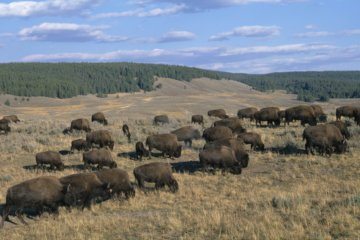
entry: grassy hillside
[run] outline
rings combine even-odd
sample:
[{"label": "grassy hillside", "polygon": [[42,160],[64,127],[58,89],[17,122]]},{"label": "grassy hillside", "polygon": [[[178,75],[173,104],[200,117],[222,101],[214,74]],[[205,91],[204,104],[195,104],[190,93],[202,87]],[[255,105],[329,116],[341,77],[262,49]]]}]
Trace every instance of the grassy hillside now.
[{"label": "grassy hillside", "polygon": [[205,77],[215,79],[231,79],[245,83],[260,91],[264,91],[281,89],[298,95],[299,100],[311,101],[318,100],[326,101],[330,98],[360,98],[360,71],[312,72],[299,72],[275,73],[262,75],[244,74],[238,74],[205,70],[180,66],[176,66],[153,64],[125,63],[13,63],[9,64],[0,64],[0,92],[21,96],[41,96],[63,98],[67,98],[79,95],[94,94],[106,94],[120,92],[133,92],[141,89],[147,91],[153,90],[154,76],[185,81],[190,81],[191,79]]}]

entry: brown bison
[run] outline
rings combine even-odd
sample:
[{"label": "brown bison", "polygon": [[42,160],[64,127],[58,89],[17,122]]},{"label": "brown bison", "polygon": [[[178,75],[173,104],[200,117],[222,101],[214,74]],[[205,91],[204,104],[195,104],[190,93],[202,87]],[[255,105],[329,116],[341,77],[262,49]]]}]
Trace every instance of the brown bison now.
[{"label": "brown bison", "polygon": [[112,151],[114,147],[114,141],[110,132],[111,131],[105,130],[98,130],[87,134],[86,136],[86,140],[89,146],[93,147],[93,144],[98,145],[99,145],[100,148],[109,147]]},{"label": "brown bison", "polygon": [[242,169],[241,163],[237,160],[235,152],[232,148],[225,146],[220,146],[218,147],[205,149],[199,153],[200,164],[202,165],[203,170],[209,170],[209,167],[212,167],[213,169],[218,168],[222,169],[223,172],[228,171],[234,174],[241,174],[241,167]]},{"label": "brown bison", "polygon": [[146,142],[146,144],[149,150],[149,157],[151,158],[152,149],[156,149],[162,152],[164,158],[167,154],[170,158],[178,158],[181,156],[182,146],[178,143],[177,136],[174,134],[158,134],[147,137]]},{"label": "brown bison", "polygon": [[204,119],[202,115],[193,115],[191,118],[191,123],[196,123],[201,125],[204,126]]},{"label": "brown bison", "polygon": [[216,110],[212,110],[208,111],[208,116],[211,117],[217,117],[221,119],[224,119],[229,117],[226,113],[224,109],[214,109]]},{"label": "brown bison", "polygon": [[15,115],[11,115],[7,116],[5,116],[2,118],[10,123],[11,122],[17,123],[20,122],[19,118]]},{"label": "brown bison", "polygon": [[203,135],[202,137],[207,141],[205,142],[210,142],[222,139],[226,139],[231,138],[233,137],[233,133],[231,129],[227,127],[223,126],[217,126],[215,127],[211,127],[204,130]]},{"label": "brown bison", "polygon": [[99,199],[104,200],[109,199],[111,196],[112,190],[109,183],[103,182],[99,179],[95,173],[79,173],[70,175],[60,178],[60,182],[64,185],[68,186],[68,190],[65,196],[64,201],[66,205],[71,206],[81,206],[83,210],[86,207],[90,209],[92,201],[95,199]]},{"label": "brown bison", "polygon": [[143,156],[148,157],[150,156],[149,152],[144,146],[143,142],[139,142],[141,141],[137,142],[135,146],[136,154],[136,158],[141,161]]},{"label": "brown bison", "polygon": [[71,142],[71,151],[73,154],[74,150],[81,151],[89,151],[90,147],[88,143],[85,139],[76,139]]},{"label": "brown bison", "polygon": [[253,121],[255,119],[254,115],[258,110],[258,109],[254,107],[250,107],[248,108],[240,109],[237,114],[238,118],[243,119],[250,119],[250,121]]},{"label": "brown bison", "polygon": [[129,130],[129,128],[127,124],[123,124],[122,128],[123,134],[127,137],[129,144],[131,141],[131,134]]},{"label": "brown bison", "polygon": [[354,110],[354,119],[358,126],[360,126],[360,108],[358,108]]},{"label": "brown bison", "polygon": [[341,106],[343,107],[338,107],[336,110],[336,119],[340,121],[342,116],[346,117],[351,118],[355,117],[356,109],[358,109],[358,107],[354,106]]},{"label": "brown bison", "polygon": [[346,123],[341,121],[333,121],[328,124],[332,124],[334,125],[339,129],[341,133],[346,139],[350,139],[350,133],[349,131]]},{"label": "brown bison", "polygon": [[81,118],[82,119],[78,119],[71,121],[71,125],[70,128],[68,128],[64,129],[63,133],[66,134],[73,131],[74,130],[89,132],[91,131],[90,124],[89,120]]},{"label": "brown bison", "polygon": [[167,124],[169,123],[169,119],[167,115],[157,115],[159,116],[155,116],[153,122],[154,125]]},{"label": "brown bison", "polygon": [[262,152],[265,148],[264,149],[264,144],[261,139],[261,137],[258,133],[250,132],[245,132],[247,133],[242,133],[237,136],[240,139],[246,144],[250,144],[251,145],[251,149],[256,150],[262,150]]},{"label": "brown bison", "polygon": [[127,172],[121,169],[105,169],[95,173],[99,179],[103,182],[109,183],[112,190],[112,195],[116,195],[119,196],[120,194],[124,194],[126,199],[130,198],[135,196],[135,191],[130,181],[129,176]]},{"label": "brown bison", "polygon": [[64,204],[65,195],[67,192],[68,185],[63,185],[58,178],[47,176],[40,177],[25,181],[11,187],[7,190],[6,199],[6,203],[3,208],[2,215],[2,220],[0,224],[1,229],[4,225],[5,220],[14,223],[9,219],[9,215],[12,209],[15,210],[16,215],[23,224],[27,224],[24,219],[22,215],[23,210],[27,208],[34,209],[41,212],[45,209],[49,209],[53,212],[58,212],[58,207]]},{"label": "brown bison", "polygon": [[302,126],[305,126],[305,124],[309,124],[309,125],[313,126],[317,125],[317,119],[315,113],[315,112],[312,107],[304,105],[300,105],[298,106],[292,107],[285,110],[285,124],[289,124],[289,123],[297,120],[300,121]]},{"label": "brown bison", "polygon": [[313,108],[314,112],[316,117],[319,122],[326,122],[327,120],[327,116],[324,112],[321,106],[319,105],[312,105],[309,107]]},{"label": "brown bison", "polygon": [[94,113],[91,118],[92,123],[93,122],[97,122],[104,125],[108,125],[108,122],[106,118],[105,117],[104,113],[100,112],[96,112],[98,113]]},{"label": "brown bison", "polygon": [[184,141],[185,145],[188,143],[191,148],[192,144],[192,140],[196,140],[201,139],[201,135],[199,130],[196,129],[191,126],[187,126],[180,128],[171,132],[171,133],[176,135],[178,141]]},{"label": "brown bison", "polygon": [[111,152],[109,150],[102,148],[100,149],[94,149],[88,152],[83,153],[83,157],[84,167],[86,168],[90,165],[98,165],[98,169],[102,169],[105,165],[106,166],[110,168],[116,168],[117,166],[116,162],[113,160]]},{"label": "brown bison", "polygon": [[347,150],[347,145],[346,141],[344,137],[336,126],[332,124],[323,124],[325,125],[310,126],[304,129],[303,135],[303,139],[306,140],[305,148],[308,153],[310,152],[313,153],[313,149],[317,149],[321,153],[326,153],[331,155],[334,150],[338,153],[343,153]]},{"label": "brown bison", "polygon": [[246,132],[246,128],[245,130],[242,126],[242,122],[239,118],[235,117],[231,117],[231,118],[224,119],[216,121],[215,121],[213,125],[216,127],[217,126],[224,126],[229,128],[235,133],[239,133]]},{"label": "brown bison", "polygon": [[62,160],[61,159],[60,153],[53,151],[44,151],[46,152],[41,152],[36,154],[35,159],[36,157],[36,163],[38,168],[43,167],[41,166],[49,164],[51,169],[55,169],[62,170],[64,169],[64,164]]},{"label": "brown bison", "polygon": [[0,132],[4,132],[6,134],[11,131],[11,129],[8,123],[6,122],[7,123],[2,122],[4,123],[0,123]]},{"label": "brown bison", "polygon": [[261,126],[263,121],[266,121],[269,127],[271,125],[275,126],[279,126],[281,121],[281,120],[278,113],[281,110],[277,107],[265,107],[267,108],[263,108],[254,114],[254,117],[256,121],[256,126]]},{"label": "brown bison", "polygon": [[249,158],[249,154],[245,151],[244,146],[244,142],[240,139],[232,138],[228,138],[230,139],[223,139],[212,142],[209,142],[205,144],[203,149],[216,148],[220,147],[221,146],[225,146],[229,147],[234,150],[237,161],[239,161],[244,169],[245,168],[248,166]]},{"label": "brown bison", "polygon": [[136,179],[140,188],[144,188],[144,182],[150,182],[155,183],[155,187],[157,190],[166,186],[168,186],[171,192],[177,192],[179,187],[177,182],[172,173],[172,169],[170,164],[166,163],[155,162],[151,163],[136,167],[133,172]]}]

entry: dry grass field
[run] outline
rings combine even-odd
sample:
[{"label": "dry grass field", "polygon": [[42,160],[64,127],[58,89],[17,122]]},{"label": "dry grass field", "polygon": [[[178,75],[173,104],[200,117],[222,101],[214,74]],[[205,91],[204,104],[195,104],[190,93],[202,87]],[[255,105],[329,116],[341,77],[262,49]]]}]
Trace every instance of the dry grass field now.
[{"label": "dry grass field", "polygon": [[[196,79],[189,83],[160,78],[163,87],[155,92],[127,94],[121,93],[102,98],[85,96],[62,100],[37,97],[33,97],[28,101],[14,100],[14,96],[0,95],[0,115],[17,114],[22,122],[11,125],[12,132],[7,135],[0,135],[0,203],[4,203],[7,188],[22,181],[44,175],[62,176],[82,171],[81,153],[62,156],[67,168],[61,172],[51,172],[32,169],[37,152],[48,150],[68,150],[72,140],[85,136],[84,132],[64,136],[61,131],[69,125],[72,119],[83,117],[90,119],[92,113],[103,111],[111,124],[104,126],[92,123],[92,129],[110,129],[116,141],[113,156],[119,167],[127,171],[134,182],[133,167],[152,161],[168,161],[173,163],[176,171],[174,175],[179,183],[179,190],[175,195],[167,190],[143,192],[136,188],[136,197],[127,201],[109,200],[83,211],[74,209],[70,212],[62,207],[58,216],[45,214],[32,220],[27,218],[28,226],[7,224],[0,232],[0,239],[278,239],[360,239],[360,128],[353,125],[350,129],[353,136],[349,142],[350,151],[343,155],[334,155],[329,158],[317,155],[307,155],[303,153],[302,128],[299,124],[276,128],[256,128],[252,122],[243,122],[247,129],[261,134],[267,150],[263,153],[250,151],[250,163],[240,176],[218,172],[214,175],[197,171],[198,152],[204,144],[203,140],[194,141],[193,148],[185,148],[181,157],[175,161],[155,158],[141,162],[130,159],[136,141],[144,141],[149,134],[168,132],[184,125],[190,125],[191,114],[205,114],[210,109],[225,108],[230,115],[235,115],[238,109],[249,106],[279,106],[283,108],[298,104],[296,97],[282,92],[260,93],[242,84],[231,81],[215,81],[204,79]],[[322,105],[332,120],[336,106],[359,103],[359,99],[347,100],[336,99]],[[152,116],[165,113],[169,115],[172,121],[169,125],[158,127],[152,126]],[[132,143],[128,143],[120,128],[126,122],[133,134]],[[206,126],[210,126],[214,119],[206,118]],[[9,108],[3,104],[8,98],[11,104]]]}]

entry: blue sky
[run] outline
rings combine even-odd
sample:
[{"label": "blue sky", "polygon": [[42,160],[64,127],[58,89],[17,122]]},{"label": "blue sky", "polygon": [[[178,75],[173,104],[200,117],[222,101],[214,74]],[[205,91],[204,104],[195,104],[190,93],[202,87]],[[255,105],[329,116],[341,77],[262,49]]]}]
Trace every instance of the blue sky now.
[{"label": "blue sky", "polygon": [[360,0],[354,0],[136,0],[29,0],[25,1],[3,0],[0,4],[0,62],[112,62],[123,61],[174,64],[234,72],[261,73],[284,71],[324,70],[360,70]]}]

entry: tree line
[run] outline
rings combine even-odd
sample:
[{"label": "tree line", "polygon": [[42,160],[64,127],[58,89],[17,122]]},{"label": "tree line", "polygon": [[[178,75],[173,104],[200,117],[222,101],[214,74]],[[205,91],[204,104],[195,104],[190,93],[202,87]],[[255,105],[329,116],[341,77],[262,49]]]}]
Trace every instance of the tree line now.
[{"label": "tree line", "polygon": [[190,81],[195,78],[205,77],[213,79],[230,79],[242,82],[260,91],[285,90],[298,95],[298,99],[308,101],[319,100],[326,101],[330,98],[360,98],[360,71],[295,72],[263,74],[243,74],[204,70],[190,67],[155,64],[127,63],[16,63],[0,64],[0,92],[20,96],[42,96],[58,98],[67,98],[79,95],[94,94],[109,94],[119,92],[133,92],[141,90],[148,91],[154,90],[155,77],[171,78],[182,81]]}]

